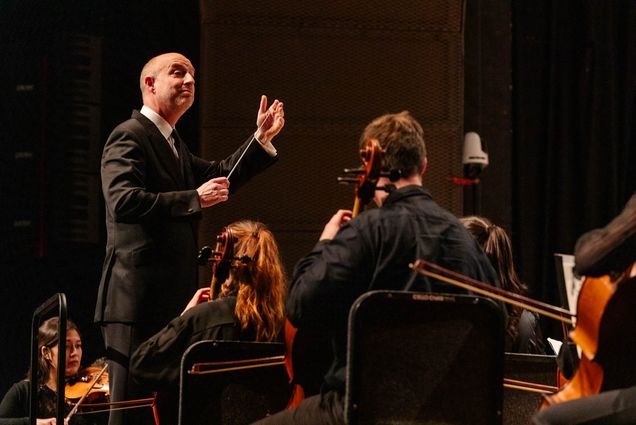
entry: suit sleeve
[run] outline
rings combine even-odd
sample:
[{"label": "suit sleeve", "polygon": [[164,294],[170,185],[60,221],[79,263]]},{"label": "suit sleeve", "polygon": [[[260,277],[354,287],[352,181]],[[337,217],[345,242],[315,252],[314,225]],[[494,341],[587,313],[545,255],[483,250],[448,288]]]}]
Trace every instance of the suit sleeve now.
[{"label": "suit sleeve", "polygon": [[250,137],[232,154],[223,160],[218,162],[211,162],[190,154],[193,173],[198,184],[202,184],[209,179],[221,176],[227,176],[233,168],[234,170],[230,178],[230,193],[234,193],[238,189],[246,183],[254,176],[263,171],[277,161],[278,156],[272,156],[267,153],[257,140]]},{"label": "suit sleeve", "polygon": [[194,343],[202,340],[223,339],[235,339],[233,310],[234,304],[225,299],[221,299],[213,302],[208,302],[197,305],[174,319],[160,331],[140,345],[130,358],[130,370],[133,378],[143,385],[157,389],[178,384],[182,357],[186,350]]},{"label": "suit sleeve", "polygon": [[292,324],[299,327],[327,330],[340,328],[347,320],[350,307],[358,296],[366,290],[370,277],[371,268],[368,264],[370,253],[356,228],[350,223],[341,228],[333,240],[318,242],[310,254],[299,261],[295,269],[286,306],[288,317]]},{"label": "suit sleeve", "polygon": [[102,186],[106,204],[110,206],[116,221],[131,223],[176,218],[185,218],[201,212],[197,190],[154,191],[149,185],[150,177],[157,170],[152,170],[148,158],[148,153],[144,151],[139,141],[139,136],[132,131],[116,130],[110,136],[103,153],[101,167]]}]

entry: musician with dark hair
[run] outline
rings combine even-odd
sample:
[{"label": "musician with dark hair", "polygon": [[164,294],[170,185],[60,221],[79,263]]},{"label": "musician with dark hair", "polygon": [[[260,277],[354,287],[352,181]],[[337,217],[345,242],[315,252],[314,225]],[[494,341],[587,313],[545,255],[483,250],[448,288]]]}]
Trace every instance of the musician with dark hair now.
[{"label": "musician with dark hair", "polygon": [[[477,241],[486,254],[498,275],[501,288],[515,294],[525,295],[529,288],[522,282],[517,273],[512,252],[512,244],[506,231],[486,218],[478,216],[468,216],[460,219],[460,220]],[[513,305],[509,310],[506,334],[506,351],[513,352],[537,354],[545,354],[545,347],[539,321],[539,316],[535,313],[518,306]]]},{"label": "musician with dark hair", "polygon": [[[26,379],[16,383],[10,388],[0,404],[0,425],[29,425],[29,399],[31,379],[36,379],[38,387],[37,410],[37,425],[55,425],[57,393],[58,337],[58,317],[53,317],[43,322],[38,329],[37,341],[38,349],[38,362],[36,371],[29,370]],[[82,357],[82,343],[78,327],[68,319],[66,329],[66,365],[65,370],[61,371],[67,377],[71,377],[77,374],[80,369]],[[83,418],[75,416],[71,419],[70,424],[89,424]],[[66,405],[65,417],[71,408]]]}]

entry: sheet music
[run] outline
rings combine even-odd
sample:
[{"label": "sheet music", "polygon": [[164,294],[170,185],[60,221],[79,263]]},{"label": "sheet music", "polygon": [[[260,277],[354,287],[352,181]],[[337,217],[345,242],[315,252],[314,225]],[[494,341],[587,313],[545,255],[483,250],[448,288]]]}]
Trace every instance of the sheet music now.
[{"label": "sheet music", "polygon": [[561,341],[548,337],[547,340],[550,346],[554,353],[554,354],[558,355],[559,352],[563,343]]},{"label": "sheet music", "polygon": [[576,314],[578,295],[584,279],[583,277],[577,277],[574,273],[573,269],[575,264],[573,255],[562,255],[564,277],[569,309],[574,314]]}]

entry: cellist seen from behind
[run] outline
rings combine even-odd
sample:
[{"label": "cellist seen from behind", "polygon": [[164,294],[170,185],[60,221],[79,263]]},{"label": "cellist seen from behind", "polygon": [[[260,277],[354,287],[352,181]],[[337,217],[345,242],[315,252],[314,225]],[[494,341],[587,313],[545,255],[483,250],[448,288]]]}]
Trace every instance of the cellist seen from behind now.
[{"label": "cellist seen from behind", "polygon": [[411,272],[408,264],[422,257],[476,279],[489,282],[497,282],[496,274],[485,255],[455,216],[435,203],[431,195],[422,185],[428,164],[422,126],[408,111],[399,113],[384,115],[372,121],[365,129],[360,139],[361,148],[371,139],[377,140],[382,148],[382,173],[377,182],[374,200],[379,208],[367,210],[352,219],[352,211],[339,209],[327,223],[316,245],[296,266],[286,306],[287,317],[299,332],[305,329],[319,329],[329,336],[334,357],[329,371],[324,378],[321,394],[306,398],[296,408],[283,411],[257,422],[264,424],[344,424],[343,399],[345,385],[347,317],[352,303],[362,294],[375,289],[456,292],[455,288],[447,286],[431,288]]}]

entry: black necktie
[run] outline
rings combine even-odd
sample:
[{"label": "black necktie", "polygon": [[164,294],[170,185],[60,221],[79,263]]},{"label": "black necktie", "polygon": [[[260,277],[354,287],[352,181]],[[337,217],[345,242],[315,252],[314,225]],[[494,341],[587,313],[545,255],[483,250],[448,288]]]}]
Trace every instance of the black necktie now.
[{"label": "black necktie", "polygon": [[183,177],[184,173],[183,162],[181,158],[181,153],[180,148],[181,144],[181,140],[176,129],[175,128],[171,134],[171,135],[177,155],[175,159],[176,160],[176,164],[179,171],[179,174]]},{"label": "black necktie", "polygon": [[175,128],[171,134],[171,135],[174,145],[174,147],[177,153],[177,159],[179,163],[180,161],[180,147],[181,143],[180,138],[176,129]]}]

